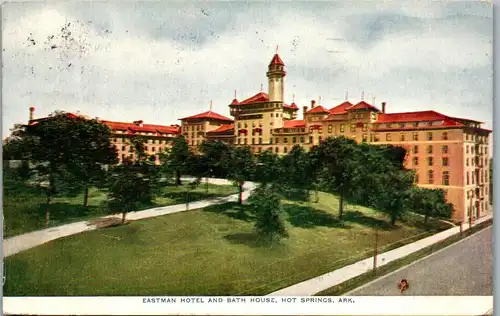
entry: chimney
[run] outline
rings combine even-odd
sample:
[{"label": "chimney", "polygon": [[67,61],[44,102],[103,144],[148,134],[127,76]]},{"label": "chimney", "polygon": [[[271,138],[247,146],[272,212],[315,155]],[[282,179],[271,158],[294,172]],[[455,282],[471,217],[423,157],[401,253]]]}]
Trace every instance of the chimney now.
[{"label": "chimney", "polygon": [[29,121],[32,121],[34,118],[34,113],[35,109],[34,107],[30,107],[29,110],[30,114],[29,112]]},{"label": "chimney", "polygon": [[382,102],[381,104],[382,106],[382,113],[384,113],[385,115],[386,109],[386,102]]},{"label": "chimney", "polygon": [[305,117],[306,112],[308,111],[308,107],[307,106],[303,106],[303,116]]},{"label": "chimney", "polygon": [[316,103],[316,101],[315,100],[311,100],[311,108],[314,108]]}]

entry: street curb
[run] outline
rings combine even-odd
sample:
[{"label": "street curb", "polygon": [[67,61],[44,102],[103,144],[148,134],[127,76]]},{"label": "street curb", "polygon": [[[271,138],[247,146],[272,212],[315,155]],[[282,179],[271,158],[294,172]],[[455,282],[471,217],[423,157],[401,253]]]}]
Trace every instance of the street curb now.
[{"label": "street curb", "polygon": [[[492,225],[490,225],[473,234],[441,249],[417,260],[394,271],[388,273],[379,277],[378,278],[367,283],[342,295],[344,296],[348,296],[352,293],[356,291],[360,290],[386,277],[388,277],[402,270],[412,266],[447,249],[451,247],[461,243],[483,232],[488,229],[492,229]],[[457,235],[455,235],[448,237],[450,238]]]}]

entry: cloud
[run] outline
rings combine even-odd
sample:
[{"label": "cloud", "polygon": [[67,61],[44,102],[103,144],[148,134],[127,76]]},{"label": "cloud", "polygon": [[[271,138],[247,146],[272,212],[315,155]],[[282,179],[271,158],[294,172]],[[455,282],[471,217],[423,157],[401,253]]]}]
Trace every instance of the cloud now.
[{"label": "cloud", "polygon": [[[9,3],[4,8],[3,46],[4,50],[3,129],[4,137],[15,123],[26,122],[29,104],[36,107],[36,116],[46,115],[58,109],[82,112],[112,120],[129,121],[140,119],[150,123],[173,124],[179,118],[207,110],[209,102],[213,99],[214,110],[226,116],[235,89],[240,100],[259,92],[262,83],[267,90],[266,69],[277,45],[287,67],[285,94],[288,102],[295,93],[297,103],[302,106],[321,96],[325,106],[330,107],[342,102],[347,90],[352,101],[359,101],[363,90],[367,101],[386,101],[391,112],[432,109],[454,116],[469,117],[487,122],[486,126],[492,128],[492,15],[489,6],[479,2],[414,4],[395,5],[393,1],[379,5],[346,1],[307,3],[297,2],[256,3],[240,2],[199,3],[123,2],[91,2],[52,4],[28,3]],[[60,29],[69,23],[71,35],[65,40]],[[28,37],[33,37],[37,44],[31,46]],[[49,44],[46,39],[52,35],[54,39]]]}]

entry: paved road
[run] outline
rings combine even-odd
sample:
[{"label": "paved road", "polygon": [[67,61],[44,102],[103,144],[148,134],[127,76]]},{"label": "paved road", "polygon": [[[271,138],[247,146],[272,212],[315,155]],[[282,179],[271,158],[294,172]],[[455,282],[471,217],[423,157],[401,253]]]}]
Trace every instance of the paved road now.
[{"label": "paved road", "polygon": [[348,293],[353,296],[374,295],[380,296],[389,295],[401,295],[397,287],[397,282],[405,277],[409,282],[410,286],[405,295],[414,296],[426,295],[443,296],[453,295],[460,296],[488,296],[493,295],[493,269],[492,228],[491,226],[477,234],[411,265]]}]

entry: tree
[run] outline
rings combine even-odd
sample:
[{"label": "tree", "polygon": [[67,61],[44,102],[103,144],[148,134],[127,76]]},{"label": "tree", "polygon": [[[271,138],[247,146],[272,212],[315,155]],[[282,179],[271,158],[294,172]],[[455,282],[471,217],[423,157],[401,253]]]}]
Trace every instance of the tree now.
[{"label": "tree", "polygon": [[256,158],[256,166],[253,178],[253,180],[262,184],[269,184],[267,183],[279,184],[283,176],[283,172],[280,157],[276,154],[269,150],[265,150],[259,154]]},{"label": "tree", "polygon": [[89,186],[102,186],[105,182],[106,170],[106,166],[114,165],[118,162],[116,148],[110,141],[111,137],[111,131],[108,126],[95,120],[89,120],[77,117],[72,119],[74,124],[72,124],[65,135],[72,140],[70,144],[71,158],[67,165],[69,171],[84,189],[84,198],[83,203],[84,207],[88,207],[89,191]]},{"label": "tree", "polygon": [[249,147],[236,147],[231,153],[230,170],[229,168],[228,178],[234,182],[238,186],[239,190],[239,204],[242,204],[243,200],[242,198],[243,190],[243,186],[246,181],[251,180],[255,171],[255,166],[254,157]]},{"label": "tree", "polygon": [[424,215],[424,223],[427,223],[429,217],[442,218],[448,219],[451,218],[453,208],[451,204],[446,202],[445,195],[444,191],[439,189],[427,189],[415,187],[411,190],[411,194],[410,196],[411,200],[409,204],[415,212]]},{"label": "tree", "polygon": [[371,174],[378,178],[378,182],[372,195],[370,196],[371,204],[378,209],[388,214],[390,218],[391,225],[395,225],[396,221],[401,218],[408,209],[408,205],[410,204],[411,190],[413,187],[414,175],[412,172],[408,172],[404,170],[392,170],[394,171],[381,174]]},{"label": "tree", "polygon": [[301,146],[295,145],[281,160],[283,178],[282,178],[284,191],[286,196],[290,197],[292,196],[304,200],[309,200],[309,190],[312,188],[314,179],[314,174],[311,167],[309,156]]},{"label": "tree", "polygon": [[46,224],[48,225],[50,218],[49,206],[53,196],[64,191],[69,192],[74,192],[85,189],[84,205],[88,200],[87,190],[89,186],[101,180],[105,172],[103,167],[116,162],[116,151],[109,139],[110,132],[109,128],[95,120],[90,120],[67,113],[61,112],[55,112],[45,119],[39,120],[33,125],[18,125],[13,128],[7,147],[7,155],[29,161],[33,166],[37,181],[41,183],[46,190],[47,195],[46,212]]},{"label": "tree", "polygon": [[339,219],[342,219],[343,215],[345,193],[351,191],[353,186],[352,177],[353,171],[357,164],[359,147],[354,140],[343,137],[329,137],[312,149],[312,157],[316,164],[311,166],[311,172],[318,175],[321,185],[327,190],[331,192],[338,192],[340,200],[339,205]]},{"label": "tree", "polygon": [[281,201],[274,185],[265,184],[261,184],[253,193],[249,200],[256,215],[256,222],[254,228],[257,233],[266,240],[269,241],[278,238],[288,237],[288,234],[282,218],[282,212]]},{"label": "tree", "polygon": [[114,214],[118,212],[122,214],[122,225],[126,220],[126,213],[138,208],[143,205],[152,203],[155,180],[151,167],[149,163],[135,163],[129,159],[125,159],[121,165],[116,166],[110,170],[109,183],[108,204],[110,213]]},{"label": "tree", "polygon": [[198,149],[200,153],[203,158],[202,160],[205,165],[205,176],[211,176],[219,178],[226,178],[229,172],[229,168],[231,156],[232,146],[224,142],[216,140],[204,140]]},{"label": "tree", "polygon": [[182,185],[181,179],[182,175],[187,169],[191,153],[188,145],[184,137],[180,135],[173,140],[172,147],[166,152],[164,156],[163,170],[166,174],[175,173],[176,185]]}]

